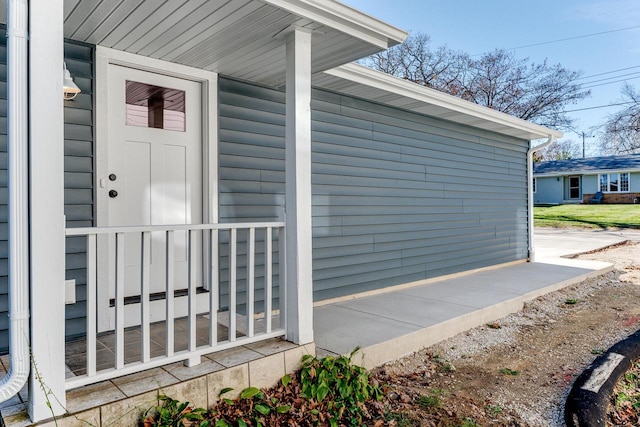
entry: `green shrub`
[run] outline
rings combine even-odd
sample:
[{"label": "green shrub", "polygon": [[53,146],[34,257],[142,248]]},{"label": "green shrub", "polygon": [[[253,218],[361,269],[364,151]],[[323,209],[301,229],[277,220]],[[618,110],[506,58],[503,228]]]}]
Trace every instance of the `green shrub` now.
[{"label": "green shrub", "polygon": [[371,384],[369,375],[365,368],[352,364],[352,357],[360,348],[356,348],[349,356],[341,356],[337,357],[327,356],[321,359],[310,355],[303,356],[300,374],[302,396],[308,399],[312,399],[326,406],[331,427],[338,426],[339,422],[351,426],[359,426],[363,424],[364,402],[369,399],[382,400],[383,394],[377,386]]}]

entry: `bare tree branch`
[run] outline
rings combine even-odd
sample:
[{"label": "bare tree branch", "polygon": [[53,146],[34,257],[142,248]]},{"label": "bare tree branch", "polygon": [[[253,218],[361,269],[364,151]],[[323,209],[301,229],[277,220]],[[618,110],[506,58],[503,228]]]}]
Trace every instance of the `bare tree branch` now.
[{"label": "bare tree branch", "polygon": [[581,158],[582,154],[581,146],[572,140],[560,140],[555,142],[548,147],[540,151],[535,153],[535,161],[569,160],[575,158]]},{"label": "bare tree branch", "polygon": [[608,154],[623,154],[640,153],[640,93],[632,85],[626,84],[622,90],[623,97],[627,102],[631,102],[631,105],[610,116],[606,122],[600,145],[603,153]]},{"label": "bare tree branch", "polygon": [[582,73],[569,70],[559,65],[549,65],[546,61],[541,64],[531,63],[528,58],[518,59],[513,52],[497,49],[478,58],[471,58],[467,54],[452,51],[445,47],[431,49],[429,36],[425,34],[413,34],[402,44],[364,60],[364,64],[376,69],[502,112],[552,128],[568,128],[572,121],[565,111],[567,106],[574,104],[590,95],[590,91],[582,89],[580,84],[575,81]]}]

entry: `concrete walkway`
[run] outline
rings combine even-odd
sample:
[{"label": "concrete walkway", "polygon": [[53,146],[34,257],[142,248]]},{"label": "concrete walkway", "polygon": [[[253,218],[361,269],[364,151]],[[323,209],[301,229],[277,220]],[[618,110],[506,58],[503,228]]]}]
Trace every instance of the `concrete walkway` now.
[{"label": "concrete walkway", "polygon": [[611,270],[612,264],[559,257],[593,250],[631,239],[640,241],[640,232],[627,237],[622,234],[560,230],[543,230],[536,234],[536,263],[517,263],[498,268],[485,269],[417,286],[395,288],[394,290],[314,307],[315,344],[319,355],[348,353],[357,346],[361,347],[357,362],[370,368],[406,355],[471,328],[491,322],[521,309],[526,301]]}]

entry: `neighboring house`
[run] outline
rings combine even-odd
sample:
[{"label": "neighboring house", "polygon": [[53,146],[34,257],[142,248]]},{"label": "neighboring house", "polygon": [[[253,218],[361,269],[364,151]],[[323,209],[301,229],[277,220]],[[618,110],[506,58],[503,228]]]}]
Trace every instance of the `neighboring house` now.
[{"label": "neighboring house", "polygon": [[[8,163],[10,182],[0,180],[3,214],[0,309],[11,317],[0,322],[0,346],[11,351],[12,376],[0,388],[4,400],[21,388],[30,351],[55,400],[53,411],[62,412],[64,391],[173,362],[198,363],[203,354],[279,336],[301,345],[313,342],[313,303],[484,267],[529,259],[532,253],[530,194],[532,140],[558,138],[561,133],[350,63],[404,41],[406,33],[333,0],[185,0],[159,1],[55,0],[32,2],[9,0],[6,72],[0,75],[8,88],[8,125],[2,127],[3,169]],[[32,375],[28,407],[33,421],[50,417],[49,400]],[[82,93],[63,104],[63,60]],[[116,358],[103,367],[96,343],[108,337]],[[135,331],[142,345],[140,359],[130,359],[125,334]],[[174,341],[179,334],[187,338],[183,348]],[[164,332],[151,338],[159,324]],[[65,378],[65,364],[72,374]]]},{"label": "neighboring house", "polygon": [[534,175],[535,185],[534,200],[536,204],[589,203],[591,197],[598,192],[602,192],[604,196],[601,203],[637,203],[640,198],[640,153],[631,155],[611,156],[540,162],[534,163]]}]

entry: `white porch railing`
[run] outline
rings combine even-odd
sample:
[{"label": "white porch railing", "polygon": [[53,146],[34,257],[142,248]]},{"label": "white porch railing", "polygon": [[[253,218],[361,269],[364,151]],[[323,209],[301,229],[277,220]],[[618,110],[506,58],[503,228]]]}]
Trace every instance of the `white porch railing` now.
[{"label": "white porch railing", "polygon": [[[285,335],[285,239],[283,222],[88,228],[66,229],[66,237],[86,237],[86,333],[72,344],[67,343],[68,368],[70,355],[76,359],[66,382],[66,388],[70,389],[179,361],[192,365],[199,363],[202,355],[262,340]],[[151,252],[158,249],[151,245],[153,240],[162,239],[164,268],[162,292],[151,292],[151,267]],[[174,270],[176,255],[176,233],[184,234],[184,247],[177,248],[186,252],[186,278],[176,277]],[[139,273],[134,283],[125,283],[125,264],[131,260],[131,253],[124,253],[133,247],[140,251],[135,256],[139,262]],[[130,291],[132,285],[136,287],[135,297],[125,296],[125,284]],[[138,240],[135,245],[125,245],[125,235],[129,242]],[[110,295],[105,290],[110,282],[113,289]]]}]

